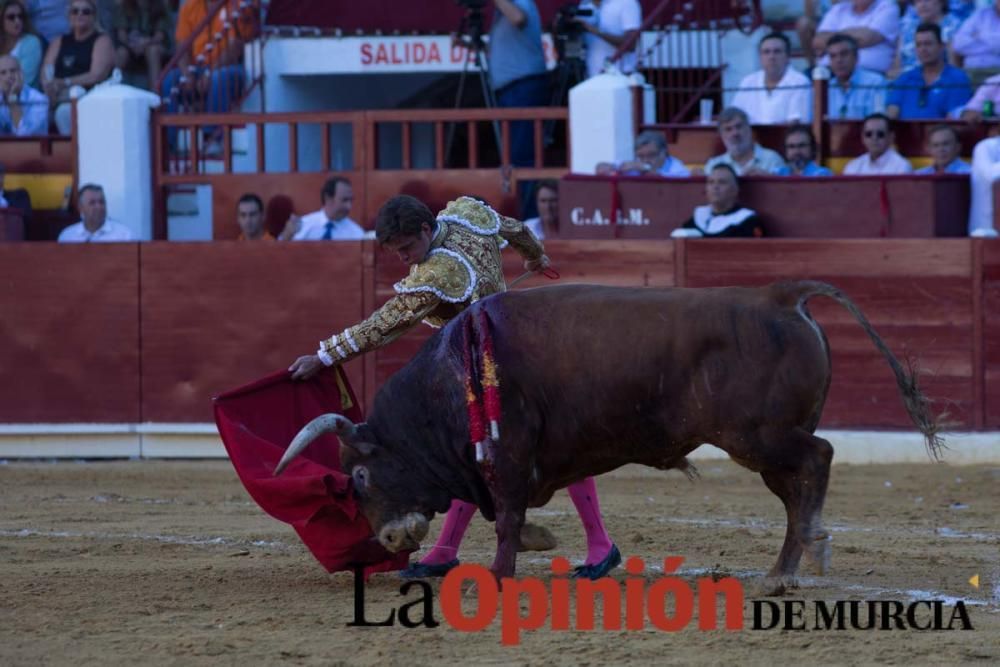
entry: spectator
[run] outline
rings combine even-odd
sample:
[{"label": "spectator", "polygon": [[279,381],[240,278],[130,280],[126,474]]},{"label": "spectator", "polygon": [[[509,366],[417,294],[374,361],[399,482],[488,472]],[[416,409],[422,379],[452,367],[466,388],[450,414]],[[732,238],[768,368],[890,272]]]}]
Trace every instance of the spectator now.
[{"label": "spectator", "polygon": [[970,16],[962,25],[952,40],[952,50],[964,58],[963,67],[968,68],[1000,69],[1000,0],[994,0],[993,7],[982,7]]},{"label": "spectator", "polygon": [[148,87],[153,88],[159,79],[164,58],[168,51],[169,39],[172,27],[167,6],[165,0],[124,0],[116,6],[113,28],[116,45],[115,66],[124,71],[140,61],[144,61],[149,82]]},{"label": "spectator", "polygon": [[979,86],[974,95],[961,111],[961,119],[976,123],[984,117],[983,110],[986,103],[990,102],[992,106],[991,116],[1000,115],[1000,74],[989,78]]},{"label": "spectator", "polygon": [[739,108],[729,107],[720,113],[718,121],[719,133],[727,151],[720,155],[712,157],[705,165],[705,172],[710,173],[717,164],[727,164],[740,176],[749,175],[772,174],[785,164],[779,154],[758,144],[754,140],[747,115]]},{"label": "spectator", "polygon": [[275,240],[265,227],[264,220],[264,208],[262,200],[258,195],[251,193],[246,193],[238,200],[237,209],[237,220],[241,231],[237,240]]},{"label": "spectator", "polygon": [[[642,23],[642,10],[638,0],[592,0],[595,16],[590,18],[578,17],[578,21],[587,32],[585,36],[587,72],[588,77],[594,76],[603,72],[607,62],[622,45],[637,33]],[[636,67],[635,49],[622,55],[618,63],[619,69],[626,74],[632,73]]]},{"label": "spectator", "polygon": [[310,241],[321,240],[358,240],[366,237],[362,227],[348,217],[353,202],[353,191],[350,181],[342,177],[332,177],[326,181],[321,191],[322,209],[301,217],[292,215],[279,237],[280,240]]},{"label": "spectator", "polygon": [[636,138],[634,146],[635,160],[627,161],[616,167],[613,163],[598,163],[596,170],[598,174],[612,174],[619,173],[626,176],[648,175],[666,177],[688,177],[690,173],[686,166],[679,160],[673,157],[669,153],[665,136],[661,131],[646,130],[640,133]]},{"label": "spectator", "polygon": [[893,148],[894,136],[890,118],[884,114],[876,113],[867,117],[863,122],[862,140],[868,152],[850,161],[846,166],[843,173],[847,175],[882,175],[907,174],[912,172],[912,167],[907,159],[903,157]]},{"label": "spectator", "polygon": [[47,134],[48,124],[48,99],[39,91],[24,85],[20,62],[10,55],[2,55],[0,59],[0,136],[26,136]]},{"label": "spectator", "polygon": [[69,32],[70,28],[67,12],[67,0],[27,0],[30,19],[37,32],[47,43],[51,43],[60,36]]},{"label": "spectator", "polygon": [[895,51],[899,30],[899,10],[895,0],[842,0],[828,10],[819,26],[818,31],[813,41],[814,52],[818,55],[824,52],[831,37],[837,33],[847,34],[854,38],[860,47],[859,56],[859,66],[884,74],[891,66]]},{"label": "spectator", "polygon": [[103,188],[95,184],[86,184],[80,188],[78,198],[78,205],[81,215],[81,221],[71,225],[62,230],[58,238],[59,243],[103,242],[121,242],[134,240],[132,233],[128,228],[119,223],[107,218],[106,202]]},{"label": "spectator", "polygon": [[5,179],[6,169],[4,164],[0,161],[0,208],[7,207],[19,209],[22,214],[22,218],[26,219],[30,216],[32,209],[30,194],[25,188],[9,189],[5,189]]},{"label": "spectator", "polygon": [[[242,91],[244,75],[241,63],[244,43],[253,37],[255,27],[252,20],[241,10],[238,0],[229,0],[226,9],[212,17],[210,29],[198,32],[190,47],[179,56],[177,69],[170,70],[164,78],[162,95],[167,98],[167,110],[176,111],[182,103],[209,112],[227,112]],[[175,31],[175,42],[179,47],[193,35],[201,23],[208,20],[209,0],[187,0],[180,8]],[[194,71],[189,69],[194,63]]]},{"label": "spectator", "polygon": [[787,130],[784,141],[786,165],[776,170],[775,175],[786,176],[821,177],[832,176],[832,172],[825,167],[820,166],[815,163],[816,143],[810,128],[804,125],[794,125]]},{"label": "spectator", "polygon": [[886,79],[880,74],[857,66],[858,58],[858,43],[852,36],[838,33],[829,40],[826,51],[833,76],[829,83],[827,96],[829,113],[832,118],[847,119],[862,119],[871,114],[885,112]]},{"label": "spectator", "polygon": [[972,166],[958,158],[962,147],[955,129],[948,125],[939,125],[932,128],[928,135],[927,145],[928,151],[934,163],[914,172],[918,174],[969,174]]},{"label": "spectator", "polygon": [[[489,51],[489,61],[491,82],[498,107],[535,107],[548,105],[548,78],[543,49],[541,21],[536,3],[532,0],[493,0],[496,10],[490,32]],[[519,121],[510,123],[510,161],[515,166],[525,167],[534,165],[534,141],[533,124],[529,121]]]},{"label": "spectator", "polygon": [[961,20],[948,11],[948,0],[915,0],[900,19],[900,36],[894,64],[892,69],[894,73],[905,71],[918,65],[915,41],[916,33],[919,26],[926,23],[934,24],[940,27],[942,40],[945,48],[945,57],[954,56],[950,48],[951,41],[961,24]]},{"label": "spectator", "polygon": [[[799,39],[799,45],[812,45],[815,38],[817,26],[823,16],[837,0],[804,0],[803,14],[796,22],[796,29]],[[814,50],[809,48],[803,48],[809,65],[811,68],[815,63]]]},{"label": "spectator", "polygon": [[10,55],[16,58],[20,63],[24,78],[28,86],[37,89],[43,49],[41,40],[34,32],[26,6],[22,0],[4,0],[0,5],[0,16],[2,20],[0,27],[0,55]]},{"label": "spectator", "polygon": [[789,66],[790,43],[787,37],[779,32],[772,32],[761,39],[758,49],[761,69],[744,77],[730,106],[739,108],[746,112],[752,124],[783,124],[789,122],[808,122],[811,118],[811,100],[812,88],[808,77]]},{"label": "spectator", "polygon": [[558,182],[552,179],[545,179],[537,182],[535,189],[535,198],[538,217],[528,219],[523,222],[540,241],[557,235],[558,223]]},{"label": "spectator", "polygon": [[997,237],[997,231],[994,225],[994,208],[993,185],[1000,177],[1000,137],[992,137],[980,141],[973,150],[971,182],[971,196],[969,220],[969,236],[982,237]]},{"label": "spectator", "polygon": [[107,34],[100,32],[96,15],[97,7],[93,0],[71,0],[69,8],[71,30],[66,34],[58,37],[50,43],[43,62],[42,84],[51,103],[56,106],[54,119],[59,132],[64,135],[69,134],[72,128],[70,98],[70,89],[76,85],[87,89],[106,79],[111,72],[114,56],[112,41]]},{"label": "spectator", "polygon": [[915,40],[918,58],[921,65],[906,71],[892,84],[888,97],[886,114],[891,118],[914,119],[948,118],[949,113],[962,107],[972,96],[971,84],[967,75],[960,69],[945,62],[940,26],[926,22],[918,27]]},{"label": "spectator", "polygon": [[[696,207],[692,216],[682,225],[682,229],[694,230],[704,237],[761,237],[763,232],[759,218],[753,210],[740,206],[738,202],[740,182],[735,170],[729,164],[717,164],[709,170],[706,181],[705,191],[708,204]],[[676,236],[687,236],[679,232]]]},{"label": "spectator", "polygon": [[991,0],[951,0],[949,10],[949,12],[957,18],[960,25],[976,10],[978,4],[985,6]]}]

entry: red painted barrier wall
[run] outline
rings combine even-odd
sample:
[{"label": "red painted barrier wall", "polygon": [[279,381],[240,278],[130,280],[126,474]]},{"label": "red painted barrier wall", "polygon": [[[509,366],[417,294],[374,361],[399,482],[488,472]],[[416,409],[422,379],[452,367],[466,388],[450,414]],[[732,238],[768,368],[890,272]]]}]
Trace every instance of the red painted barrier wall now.
[{"label": "red painted barrier wall", "polygon": [[[102,245],[0,244],[0,423],[63,422],[210,422],[210,395],[286,366],[299,355],[313,353],[319,340],[358,320],[392,295],[392,285],[404,272],[397,260],[368,242],[326,244],[159,243]],[[551,241],[546,248],[565,282],[588,282],[652,287],[762,284],[776,280],[803,278],[825,279],[843,289],[860,305],[897,355],[913,354],[925,371],[925,388],[958,428],[1000,428],[1000,241],[959,239],[915,240],[769,240],[717,241]],[[809,306],[832,342],[834,377],[823,426],[908,428],[890,371],[856,323],[837,304],[818,298]],[[387,347],[346,365],[357,393],[369,402],[380,384],[412,356],[433,330],[421,327]],[[509,281],[524,272],[516,254],[508,253],[504,268]],[[546,284],[545,278],[533,277],[518,288]]]}]

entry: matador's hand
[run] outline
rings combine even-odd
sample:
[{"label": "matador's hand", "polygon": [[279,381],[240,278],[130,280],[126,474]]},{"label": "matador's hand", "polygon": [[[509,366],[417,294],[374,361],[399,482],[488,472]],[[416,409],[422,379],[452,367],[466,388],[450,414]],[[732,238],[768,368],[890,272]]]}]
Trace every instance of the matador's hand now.
[{"label": "matador's hand", "polygon": [[541,256],[541,257],[535,260],[527,260],[524,262],[524,266],[527,271],[536,272],[543,271],[550,266],[550,261],[546,254]]},{"label": "matador's hand", "polygon": [[317,355],[302,356],[295,360],[288,370],[292,373],[292,380],[305,380],[311,378],[325,366]]}]

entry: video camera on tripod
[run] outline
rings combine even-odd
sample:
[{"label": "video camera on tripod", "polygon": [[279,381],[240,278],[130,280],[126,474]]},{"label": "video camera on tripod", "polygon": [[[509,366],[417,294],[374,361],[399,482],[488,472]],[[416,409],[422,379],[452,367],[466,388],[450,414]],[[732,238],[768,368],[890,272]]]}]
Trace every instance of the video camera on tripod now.
[{"label": "video camera on tripod", "polygon": [[465,9],[466,13],[463,17],[458,30],[458,37],[468,48],[482,50],[484,46],[482,38],[485,33],[484,16],[483,12],[488,0],[455,0],[456,4]]},{"label": "video camera on tripod", "polygon": [[593,19],[595,12],[593,7],[588,0],[580,3],[567,3],[558,8],[552,24],[552,32],[555,48],[560,61],[570,58],[583,60],[585,56],[584,35],[586,31],[584,27],[578,19],[583,18]]}]

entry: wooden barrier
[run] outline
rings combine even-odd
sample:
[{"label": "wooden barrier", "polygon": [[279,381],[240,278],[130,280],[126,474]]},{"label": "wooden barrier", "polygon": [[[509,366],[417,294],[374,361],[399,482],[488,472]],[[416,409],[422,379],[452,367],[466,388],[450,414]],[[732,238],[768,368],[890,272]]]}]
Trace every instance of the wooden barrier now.
[{"label": "wooden barrier", "polygon": [[134,244],[85,244],[19,243],[0,245],[0,367],[4,379],[0,384],[0,422],[99,422],[132,423],[140,421],[139,246]]},{"label": "wooden barrier", "polygon": [[[931,128],[944,123],[955,128],[962,144],[961,155],[970,157],[977,142],[988,137],[998,126],[996,122],[972,125],[961,121],[928,121],[913,120],[895,123],[896,147],[903,156],[911,158],[927,155],[927,136]],[[723,153],[725,149],[715,125],[706,125],[683,123],[647,124],[641,128],[664,131],[672,154],[687,164],[702,165],[711,157]],[[815,137],[821,144],[824,158],[854,158],[866,152],[861,140],[862,122],[828,120],[824,125],[823,136]],[[788,126],[780,125],[759,125],[753,127],[755,140],[763,146],[784,154],[784,135]]]},{"label": "wooden barrier", "polygon": [[[0,244],[0,358],[5,380],[0,386],[0,423],[103,422],[210,422],[212,394],[286,367],[299,355],[313,353],[319,340],[361,319],[392,295],[392,285],[405,271],[396,258],[367,241],[323,244],[233,243],[191,244]],[[924,370],[924,386],[956,428],[1000,429],[1000,240],[690,240],[550,241],[546,248],[564,281],[657,287],[761,284],[784,279],[813,278],[835,283],[857,301],[898,356],[914,355]],[[826,427],[876,427],[910,429],[887,365],[844,309],[818,298],[809,306],[830,339],[835,374],[822,425]],[[378,386],[413,355],[434,331],[420,326],[392,344],[345,366],[358,393],[369,406]],[[510,281],[524,271],[515,253],[505,253],[505,273]],[[537,275],[517,288],[550,284]],[[622,345],[628,342],[630,323],[622,323]]]},{"label": "wooden barrier", "polygon": [[[969,204],[969,178],[962,175],[937,176],[848,177],[822,178],[749,177],[742,179],[741,203],[758,212],[764,223],[765,234],[770,237],[811,238],[922,238],[966,236]],[[570,175],[563,178],[560,185],[560,212],[559,237],[567,239],[664,238],[690,218],[694,208],[705,203],[704,179],[666,179],[655,177],[620,178]],[[619,211],[612,223],[612,207],[616,200]]]},{"label": "wooden barrier", "polygon": [[[193,114],[153,114],[154,160],[154,239],[166,239],[166,188],[208,184],[213,188],[213,239],[234,239],[240,234],[235,219],[236,201],[246,192],[256,193],[274,213],[266,219],[271,233],[279,234],[291,210],[303,215],[319,208],[322,183],[333,174],[351,179],[356,197],[351,217],[369,229],[379,208],[387,198],[402,193],[415,195],[437,210],[459,195],[475,195],[492,202],[500,210],[511,215],[520,214],[519,182],[563,176],[568,162],[566,108],[497,109],[399,110],[344,112]],[[511,122],[532,122],[535,139],[535,153],[532,167],[500,168],[509,165]],[[170,135],[185,132],[195,137],[206,128],[214,128],[222,137],[221,155],[203,156],[196,141],[187,152],[170,151]],[[350,126],[350,146],[343,149],[351,156],[347,168],[331,170],[331,139],[334,125]],[[304,171],[299,157],[306,126],[319,129],[319,171]],[[417,125],[429,126],[433,138],[431,162],[418,166],[414,148]],[[234,170],[234,132],[243,132],[255,158],[254,164]],[[277,151],[287,151],[287,172],[268,172],[266,158]],[[280,127],[287,141],[267,143],[265,126]],[[399,130],[400,141],[379,142],[379,133],[391,128]],[[446,155],[448,129],[452,125],[458,129],[451,156]],[[542,138],[548,129],[556,140],[555,148],[545,148]],[[502,138],[498,155],[493,132],[494,120]]]}]

